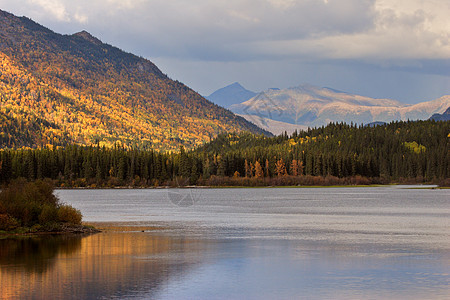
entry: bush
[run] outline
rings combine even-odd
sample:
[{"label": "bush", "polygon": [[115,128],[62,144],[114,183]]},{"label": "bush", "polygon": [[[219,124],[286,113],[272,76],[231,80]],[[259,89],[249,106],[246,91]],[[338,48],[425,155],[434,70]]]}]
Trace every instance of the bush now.
[{"label": "bush", "polygon": [[13,230],[19,227],[19,222],[14,218],[6,214],[0,214],[0,230],[8,231]]},{"label": "bush", "polygon": [[81,224],[82,216],[81,212],[78,210],[68,205],[63,205],[59,207],[58,212],[58,219],[60,222],[72,224],[77,225]]},{"label": "bush", "polygon": [[39,223],[42,224],[48,224],[54,222],[55,222],[59,219],[58,214],[59,209],[55,206],[45,205],[42,209],[40,214],[39,217]]},{"label": "bush", "polygon": [[450,187],[450,178],[445,178],[447,179],[443,179],[439,184],[440,187]]},{"label": "bush", "polygon": [[8,187],[3,189],[0,194],[0,230],[12,230],[21,226],[31,228],[38,226],[40,228],[56,228],[61,222],[80,225],[82,216],[79,211],[67,205],[61,205],[58,198],[53,193],[53,187],[50,181],[43,181],[39,180],[35,182],[29,182],[22,179],[11,182]]}]

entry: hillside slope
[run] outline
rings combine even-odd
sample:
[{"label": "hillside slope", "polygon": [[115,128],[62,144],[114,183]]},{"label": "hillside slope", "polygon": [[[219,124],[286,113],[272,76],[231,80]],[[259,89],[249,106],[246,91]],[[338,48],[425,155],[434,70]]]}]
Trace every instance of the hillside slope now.
[{"label": "hillside slope", "polygon": [[181,144],[189,148],[203,143],[221,132],[230,131],[249,131],[260,134],[265,132],[242,118],[210,102],[180,82],[171,80],[151,62],[106,44],[84,31],[73,35],[60,35],[24,17],[19,18],[0,10],[0,116],[1,122],[0,147],[33,147],[74,143],[86,145],[98,144],[110,147],[118,142],[124,145],[165,150],[177,149]]},{"label": "hillside slope", "polygon": [[437,113],[430,117],[430,119],[437,121],[450,121],[450,106],[444,113],[440,114]]}]

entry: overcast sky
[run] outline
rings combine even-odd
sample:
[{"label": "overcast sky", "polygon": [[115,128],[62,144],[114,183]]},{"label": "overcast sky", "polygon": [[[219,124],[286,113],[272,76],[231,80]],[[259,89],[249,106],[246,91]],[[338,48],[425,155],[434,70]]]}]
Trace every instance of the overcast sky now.
[{"label": "overcast sky", "polygon": [[58,33],[71,34],[85,29],[103,41],[125,50],[152,60],[161,70],[172,78],[183,82],[202,94],[207,95],[217,89],[237,81],[250,90],[259,91],[274,87],[285,88],[305,83],[327,87],[372,97],[396,99],[406,103],[414,103],[437,98],[450,92],[450,0],[191,0],[0,0],[0,8],[19,16],[25,15]]}]

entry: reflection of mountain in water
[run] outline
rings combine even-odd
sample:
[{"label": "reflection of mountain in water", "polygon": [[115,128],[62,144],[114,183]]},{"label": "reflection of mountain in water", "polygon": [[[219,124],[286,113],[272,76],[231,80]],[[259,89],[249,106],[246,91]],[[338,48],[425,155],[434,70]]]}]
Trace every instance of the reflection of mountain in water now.
[{"label": "reflection of mountain in water", "polygon": [[199,262],[199,253],[204,251],[206,243],[193,240],[156,236],[140,232],[129,232],[127,233],[104,233],[76,239],[50,238],[19,240],[0,240],[0,289],[2,293],[2,299],[43,297],[45,299],[51,299],[61,295],[69,295],[73,299],[124,298],[138,296],[149,296],[158,290],[160,286],[174,275],[179,276],[187,271],[186,267]]}]

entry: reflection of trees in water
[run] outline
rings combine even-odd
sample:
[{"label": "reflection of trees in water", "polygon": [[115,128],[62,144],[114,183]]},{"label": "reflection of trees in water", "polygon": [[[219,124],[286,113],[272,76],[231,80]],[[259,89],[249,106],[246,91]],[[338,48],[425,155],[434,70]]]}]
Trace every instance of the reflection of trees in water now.
[{"label": "reflection of trees in water", "polygon": [[112,232],[105,234],[98,234],[83,240],[82,247],[83,259],[75,266],[65,267],[72,270],[75,278],[83,278],[83,281],[71,282],[77,292],[77,298],[83,299],[89,297],[96,299],[105,298],[125,299],[134,297],[141,298],[151,298],[172,279],[182,277],[191,270],[192,266],[202,262],[206,245],[204,241],[178,237],[160,236],[155,234],[135,232],[117,233]]},{"label": "reflection of trees in water", "polygon": [[82,236],[55,236],[45,235],[47,236],[31,237],[26,237],[8,238],[0,240],[0,265],[13,265],[17,267],[22,267],[25,271],[33,273],[45,273],[55,262],[54,258],[59,254],[66,254],[68,255],[74,253],[80,249]]},{"label": "reflection of trees in water", "polygon": [[28,299],[39,295],[47,299],[60,298],[67,294],[67,288],[70,287],[71,297],[77,299],[124,298],[136,297],[141,298],[151,298],[172,279],[184,277],[191,270],[193,266],[203,262],[205,251],[216,245],[203,240],[189,239],[182,237],[159,236],[145,232],[109,232],[92,235],[85,238],[57,237],[48,237],[10,240],[0,240],[0,290],[7,291],[10,297],[2,295],[5,299],[21,298]]}]

